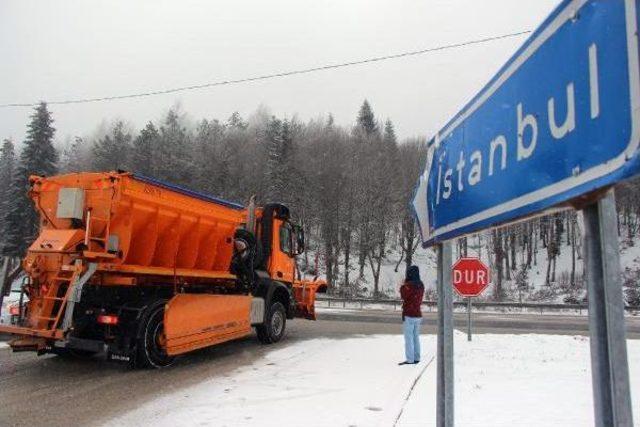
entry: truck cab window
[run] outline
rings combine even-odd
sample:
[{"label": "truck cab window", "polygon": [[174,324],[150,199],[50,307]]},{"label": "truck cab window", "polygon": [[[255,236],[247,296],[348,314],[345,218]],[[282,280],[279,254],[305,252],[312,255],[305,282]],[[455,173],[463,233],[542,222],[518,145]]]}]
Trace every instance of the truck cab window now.
[{"label": "truck cab window", "polygon": [[291,255],[292,253],[292,249],[291,245],[292,241],[292,233],[290,224],[284,222],[280,228],[279,238],[280,240],[280,250],[285,253]]}]

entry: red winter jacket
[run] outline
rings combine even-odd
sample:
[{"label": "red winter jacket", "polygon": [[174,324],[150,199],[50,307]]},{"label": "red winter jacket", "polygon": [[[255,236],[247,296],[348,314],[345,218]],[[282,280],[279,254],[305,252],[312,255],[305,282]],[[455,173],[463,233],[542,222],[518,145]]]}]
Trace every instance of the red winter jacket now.
[{"label": "red winter jacket", "polygon": [[403,301],[403,308],[402,313],[403,317],[422,317],[421,310],[421,303],[423,299],[424,291],[424,287],[419,285],[415,285],[410,282],[405,282],[400,289],[400,294]]}]

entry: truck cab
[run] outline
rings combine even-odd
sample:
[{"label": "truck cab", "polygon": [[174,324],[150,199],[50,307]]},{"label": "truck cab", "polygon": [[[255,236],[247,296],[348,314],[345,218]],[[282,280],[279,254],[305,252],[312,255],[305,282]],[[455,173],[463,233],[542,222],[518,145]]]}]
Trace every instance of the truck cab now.
[{"label": "truck cab", "polygon": [[287,283],[294,283],[296,276],[296,256],[302,254],[305,248],[303,231],[301,227],[291,222],[289,209],[281,204],[268,204],[262,210],[262,214],[259,221],[257,234],[260,241],[263,260],[260,266],[266,271],[271,279]]}]

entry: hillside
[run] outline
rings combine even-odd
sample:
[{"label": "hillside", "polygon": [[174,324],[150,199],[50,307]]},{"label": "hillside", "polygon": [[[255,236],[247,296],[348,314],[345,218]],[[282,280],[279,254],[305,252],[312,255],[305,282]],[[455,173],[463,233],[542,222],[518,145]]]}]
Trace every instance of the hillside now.
[{"label": "hillside", "polygon": [[[529,302],[583,302],[586,295],[586,286],[583,281],[583,259],[578,255],[575,262],[576,282],[574,286],[570,285],[571,259],[572,255],[570,246],[566,245],[560,248],[560,252],[555,261],[556,265],[555,280],[546,284],[546,273],[549,261],[542,251],[537,254],[535,264],[526,270],[526,278],[521,281],[527,284],[518,292],[518,273],[522,271],[522,252],[516,252],[520,267],[511,271],[511,279],[503,279],[503,291],[505,295],[501,300]],[[403,280],[406,266],[404,261],[397,265],[401,254],[397,248],[391,248],[382,264],[379,282],[381,297],[399,298],[399,287]],[[640,241],[620,238],[620,257],[622,273],[621,283],[634,286],[637,292],[640,273]],[[414,255],[414,263],[420,267],[421,275],[427,291],[427,299],[436,298],[436,253],[434,249],[425,249],[418,247]],[[467,256],[479,258],[491,268],[492,283],[480,298],[482,300],[494,300],[494,284],[496,280],[495,255],[485,240],[479,245],[477,236],[471,236],[468,241]],[[374,279],[371,268],[367,266],[364,270],[364,277],[357,280],[359,287],[359,296],[372,296]],[[453,244],[453,262],[460,257],[458,245]],[[352,269],[352,275],[358,277],[358,267]],[[536,243],[539,248],[544,247],[541,238]],[[333,290],[336,294],[342,293],[339,287]]]}]

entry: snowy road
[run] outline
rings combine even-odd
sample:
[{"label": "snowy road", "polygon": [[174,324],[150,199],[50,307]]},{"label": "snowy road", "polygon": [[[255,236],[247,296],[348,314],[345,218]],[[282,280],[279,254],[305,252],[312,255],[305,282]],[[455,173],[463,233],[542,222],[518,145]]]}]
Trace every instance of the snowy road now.
[{"label": "snowy road", "polygon": [[[160,371],[130,371],[121,366],[96,360],[69,360],[48,356],[38,358],[32,354],[12,354],[8,349],[0,349],[0,426],[36,426],[99,425],[117,419],[113,424],[137,425],[161,414],[154,422],[159,425],[196,425],[195,414],[204,413],[216,419],[198,420],[203,425],[222,425],[215,420],[226,420],[228,425],[266,425],[257,421],[275,406],[280,416],[305,416],[307,425],[374,425],[391,426],[390,421],[402,410],[403,395],[415,380],[417,372],[413,367],[400,371],[395,364],[402,357],[398,324],[387,321],[358,322],[353,317],[346,321],[325,320],[316,322],[296,321],[290,323],[286,340],[274,346],[260,346],[253,337],[200,351],[182,358],[171,369]],[[554,363],[561,363],[571,381],[577,381],[581,407],[590,405],[590,380],[585,370],[588,366],[588,342],[583,338],[548,336],[549,340],[569,340],[572,345],[556,355],[554,341],[549,346],[542,341],[527,350],[515,335],[479,335],[474,341],[479,347],[472,347],[456,356],[464,359],[457,375],[475,375],[477,387],[488,388],[497,400],[500,389],[482,383],[482,377],[486,372],[499,371],[499,366],[492,364],[483,372],[470,362],[472,356],[497,343],[491,340],[504,336],[511,341],[497,342],[498,348],[506,350],[500,354],[491,356],[491,360],[505,360],[524,366],[528,361],[522,357],[532,354],[542,365],[534,370],[526,369],[520,384],[516,373],[507,373],[514,378],[505,382],[511,391],[518,387],[523,401],[535,401],[536,397],[528,391],[540,375],[552,375]],[[407,404],[400,425],[412,425],[413,413],[431,407],[431,367],[425,371],[424,379],[415,385],[428,400],[418,402],[412,397]],[[184,408],[175,419],[170,417],[158,407]],[[433,354],[433,335],[424,335],[426,354]],[[633,374],[640,377],[634,366],[640,365],[640,358],[636,355],[630,359]],[[480,395],[469,389],[470,398],[480,399]],[[457,390],[472,387],[465,381]],[[544,387],[543,400],[548,398],[549,389]],[[298,421],[282,425],[301,425]],[[632,341],[637,349],[640,341]],[[426,333],[434,329],[427,325]]]}]

